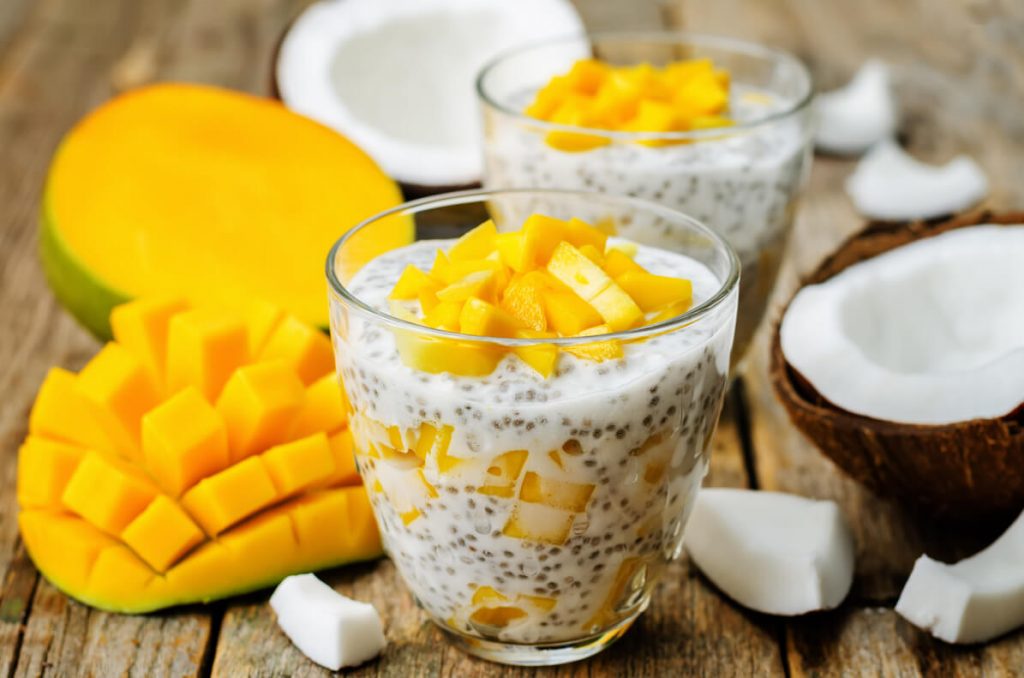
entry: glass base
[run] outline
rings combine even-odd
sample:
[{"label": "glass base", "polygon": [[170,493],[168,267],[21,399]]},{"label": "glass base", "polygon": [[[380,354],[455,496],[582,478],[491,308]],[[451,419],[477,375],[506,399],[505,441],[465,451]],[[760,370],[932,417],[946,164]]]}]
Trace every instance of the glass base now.
[{"label": "glass base", "polygon": [[462,634],[442,625],[441,627],[452,644],[467,653],[485,660],[502,664],[520,666],[551,666],[565,664],[582,660],[599,653],[624,635],[642,612],[642,608],[633,615],[612,628],[600,634],[570,641],[546,644],[519,644],[488,640]]}]

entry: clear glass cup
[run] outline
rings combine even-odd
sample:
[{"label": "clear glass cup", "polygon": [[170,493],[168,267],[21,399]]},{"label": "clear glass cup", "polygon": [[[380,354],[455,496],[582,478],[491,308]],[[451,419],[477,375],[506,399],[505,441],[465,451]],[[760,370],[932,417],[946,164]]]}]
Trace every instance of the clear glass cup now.
[{"label": "clear glass cup", "polygon": [[[518,188],[553,188],[595,191],[650,199],[690,215],[722,234],[739,254],[743,272],[734,355],[734,369],[743,356],[768,304],[797,207],[797,200],[810,168],[812,128],[810,106],[812,84],[808,70],[797,58],[780,51],[738,40],[680,33],[603,33],[544,41],[506,53],[484,68],[476,82],[484,116],[485,187],[489,189]],[[680,59],[707,58],[731,73],[730,115],[737,123],[731,127],[682,132],[654,133],[620,132],[560,125],[528,117],[522,112],[537,91],[554,76],[567,72],[576,59],[595,57],[617,65],[648,63],[658,66]],[[601,141],[597,147],[577,152],[559,150],[548,143],[549,135],[582,134]],[[657,218],[646,224],[634,224],[633,230],[662,228]]]},{"label": "clear glass cup", "polygon": [[[694,219],[654,203],[623,197],[565,191],[463,192],[415,201],[377,216],[352,229],[332,247],[327,263],[332,338],[338,367],[351,406],[350,421],[358,467],[367,486],[385,548],[420,605],[457,645],[476,656],[508,664],[545,665],[573,661],[596,653],[624,633],[649,602],[651,591],[665,566],[680,554],[683,529],[708,464],[709,444],[721,410],[737,308],[739,264],[727,242]],[[465,335],[430,328],[389,315],[384,298],[407,261],[429,269],[438,238],[455,238],[490,217],[501,230],[515,230],[539,205],[556,218],[577,217],[607,226],[650,217],[676,232],[671,251],[654,253],[694,270],[694,307],[655,325],[597,337],[529,340]],[[558,346],[557,371],[545,379],[516,355]],[[396,231],[414,226],[417,254],[404,247],[365,264]],[[598,362],[576,353],[615,345],[623,356]],[[657,236],[652,244],[662,248],[667,240]]]}]

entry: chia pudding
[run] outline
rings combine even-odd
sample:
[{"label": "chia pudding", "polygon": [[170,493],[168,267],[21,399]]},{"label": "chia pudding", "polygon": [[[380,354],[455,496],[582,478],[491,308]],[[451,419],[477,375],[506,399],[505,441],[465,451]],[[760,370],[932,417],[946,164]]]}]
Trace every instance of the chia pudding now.
[{"label": "chia pudding", "polygon": [[[367,313],[346,313],[332,304],[335,351],[352,410],[350,419],[359,469],[367,486],[386,549],[418,601],[437,623],[461,636],[517,644],[557,644],[592,637],[628,623],[644,609],[661,569],[680,553],[683,528],[707,466],[709,447],[726,385],[738,298],[734,286],[718,305],[689,324],[623,343],[623,358],[598,362],[560,351],[554,373],[546,379],[509,352],[490,375],[479,377],[428,373],[408,367],[400,357],[394,329]],[[388,294],[407,263],[427,270],[438,248],[445,249],[454,241],[424,240],[379,256],[361,268],[346,285],[351,294],[376,311],[388,314]],[[634,259],[651,272],[691,279],[695,308],[718,293],[726,283],[697,259],[640,245]]]},{"label": "chia pudding", "polygon": [[[485,124],[485,187],[490,188],[536,187],[583,190],[642,198],[657,202],[692,216],[723,235],[739,255],[743,272],[734,356],[741,359],[767,307],[796,210],[798,196],[810,166],[809,78],[804,67],[791,57],[743,43],[690,36],[677,44],[694,55],[706,55],[732,73],[728,115],[735,125],[717,130],[703,130],[682,142],[657,143],[657,136],[586,129],[586,134],[605,138],[606,144],[580,152],[561,151],[545,142],[551,126],[522,114],[541,86],[580,55],[555,42],[510,54],[484,71],[479,80]],[[628,42],[628,38],[593,37],[592,51],[613,53],[620,48],[654,63],[665,59],[665,49],[677,47],[676,37]],[[633,240],[674,250],[672,229],[653,216],[619,232]]]}]

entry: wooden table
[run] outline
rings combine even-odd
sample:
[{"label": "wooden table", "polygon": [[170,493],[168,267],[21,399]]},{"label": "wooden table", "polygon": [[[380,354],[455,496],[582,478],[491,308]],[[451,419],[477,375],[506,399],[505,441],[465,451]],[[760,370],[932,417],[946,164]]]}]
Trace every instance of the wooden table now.
[{"label": "wooden table", "polygon": [[[283,0],[0,0],[0,303],[4,321],[0,330],[0,488],[0,675],[317,675],[324,673],[303,658],[277,630],[263,594],[137,618],[99,612],[69,600],[38,576],[18,539],[14,492],[15,457],[35,391],[50,364],[79,368],[98,347],[56,303],[45,285],[35,254],[40,185],[55,143],[76,119],[116,91],[153,80],[197,80],[265,93],[274,43],[302,3]],[[657,591],[653,606],[619,644],[588,662],[536,673],[563,676],[674,675],[1024,675],[1024,633],[1018,632],[984,647],[958,648],[939,643],[898,618],[891,608],[914,559],[924,551],[944,559],[962,556],[985,538],[978,535],[957,535],[911,522],[901,511],[843,478],[792,429],[765,385],[763,336],[745,372],[746,399],[735,393],[716,439],[710,485],[776,489],[838,500],[852,525],[858,542],[858,568],[853,593],[840,610],[788,620],[751,613],[731,603],[684,560],[674,565]],[[807,60],[825,87],[841,82],[866,56],[879,55],[894,64],[908,147],[926,160],[938,161],[966,151],[981,161],[993,182],[990,206],[1024,208],[1024,6],[1018,0],[946,1],[691,0],[684,5],[626,0],[578,0],[591,27],[655,27],[670,25],[758,39],[791,49]],[[411,601],[388,561],[325,573],[342,592],[375,603],[385,617],[390,644],[384,656],[353,674],[513,676],[529,673],[473,660],[447,646]],[[840,189],[852,162],[817,158],[778,298],[789,296],[797,277],[861,224]]]}]

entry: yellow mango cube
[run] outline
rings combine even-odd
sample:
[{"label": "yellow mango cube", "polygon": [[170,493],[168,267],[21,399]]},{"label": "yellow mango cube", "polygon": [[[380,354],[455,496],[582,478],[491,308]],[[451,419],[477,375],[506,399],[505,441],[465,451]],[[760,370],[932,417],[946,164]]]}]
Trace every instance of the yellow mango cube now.
[{"label": "yellow mango cube", "polygon": [[460,237],[448,252],[448,257],[451,262],[464,261],[484,258],[494,250],[497,231],[493,221],[487,220]]},{"label": "yellow mango cube", "polygon": [[146,468],[162,489],[174,497],[179,496],[202,478],[221,470],[229,464],[227,435],[222,419],[195,387],[189,386],[146,414],[142,422],[143,456]]},{"label": "yellow mango cube", "polygon": [[502,358],[502,352],[495,347],[481,342],[465,342],[427,337],[407,330],[395,330],[396,343],[402,362],[412,368],[431,373],[451,372],[455,374],[470,376],[483,376],[491,373]]},{"label": "yellow mango cube", "polygon": [[591,244],[586,244],[580,247],[580,251],[595,264],[602,267],[604,266],[604,254]]},{"label": "yellow mango cube", "polygon": [[[380,540],[365,489],[358,486],[326,490],[308,495],[297,501],[290,513],[300,548],[311,555],[313,560],[327,561],[337,553],[350,551],[356,556],[371,557],[380,551]],[[338,523],[352,526],[351,530],[337,530]]]},{"label": "yellow mango cube", "polygon": [[548,327],[555,330],[560,336],[576,336],[587,329],[602,324],[602,318],[593,307],[569,290],[546,290],[543,294],[543,300]]},{"label": "yellow mango cube", "polygon": [[496,278],[496,273],[492,270],[481,270],[472,272],[443,288],[437,292],[437,297],[440,301],[463,302],[472,297],[488,300],[494,298]]},{"label": "yellow mango cube", "polygon": [[351,432],[346,429],[329,436],[328,443],[334,463],[334,473],[324,481],[326,485],[353,485],[360,483],[360,477],[356,466],[354,450],[354,442]]},{"label": "yellow mango cube", "polygon": [[550,259],[559,242],[566,238],[567,225],[565,221],[541,214],[532,214],[523,222],[522,232],[524,256],[528,269],[545,266]]},{"label": "yellow mango cube", "polygon": [[282,573],[291,570],[299,555],[297,542],[291,519],[285,510],[276,509],[260,515],[252,519],[238,529],[232,530],[220,537],[220,541],[230,554],[236,566],[246,567],[254,563],[273,563],[273,570],[267,572],[268,581],[276,581]]},{"label": "yellow mango cube", "polygon": [[[568,153],[582,153],[606,146],[612,143],[609,137],[601,135],[564,131],[553,131],[546,134],[545,142],[554,149]],[[581,123],[577,123],[576,126],[586,126]]]},{"label": "yellow mango cube", "polygon": [[156,385],[163,385],[165,371],[168,327],[171,317],[187,308],[187,301],[179,298],[143,298],[115,307],[110,314],[111,329],[115,340],[130,351],[149,371]]},{"label": "yellow mango cube", "polygon": [[523,324],[511,315],[490,303],[476,298],[470,298],[465,303],[460,314],[459,324],[461,333],[492,337],[513,337],[517,331],[524,328]]},{"label": "yellow mango cube", "polygon": [[595,59],[582,59],[574,63],[568,74],[568,80],[571,87],[576,91],[592,95],[597,91],[608,75],[611,69],[607,64]]},{"label": "yellow mango cube", "polygon": [[620,331],[634,327],[642,323],[644,319],[643,311],[631,297],[620,286],[613,282],[589,301],[590,305],[595,309],[612,331]]},{"label": "yellow mango cube", "polygon": [[706,115],[718,114],[725,110],[728,104],[728,91],[713,73],[703,72],[694,75],[676,89],[672,102],[673,107],[678,115],[688,118]]},{"label": "yellow mango cube", "polygon": [[86,453],[83,448],[30,435],[22,445],[18,453],[17,478],[17,497],[19,506],[29,508],[60,508],[61,497],[77,466]]},{"label": "yellow mango cube", "polygon": [[289,364],[281,361],[273,361],[248,365],[237,370],[228,381],[216,403],[216,410],[224,420],[231,460],[236,461],[268,448],[287,439],[290,426],[304,405],[306,394],[302,382]]},{"label": "yellow mango cube", "polygon": [[70,510],[104,532],[117,535],[144,510],[157,494],[156,488],[121,464],[96,452],[88,452],[79,463],[67,484],[62,495],[62,503]]},{"label": "yellow mango cube", "polygon": [[77,517],[48,510],[31,509],[21,511],[17,516],[22,539],[35,562],[47,562],[52,566],[46,575],[63,588],[80,589],[85,587],[99,553],[108,547],[118,543],[113,539]]},{"label": "yellow mango cube", "polygon": [[259,510],[275,502],[278,498],[278,493],[261,457],[255,456],[246,459],[214,475],[203,479],[182,497],[181,504],[209,536],[214,536]]},{"label": "yellow mango cube", "polygon": [[77,382],[80,390],[96,407],[93,411],[110,436],[119,442],[118,448],[131,450],[130,456],[137,457],[140,437],[140,422],[142,415],[157,404],[160,398],[156,384],[147,369],[125,348],[115,343],[107,343],[78,375]]},{"label": "yellow mango cube", "polygon": [[578,483],[545,477],[533,472],[527,472],[524,477],[519,496],[520,500],[524,502],[535,503],[579,513],[585,511],[590,498],[595,488],[593,484]]},{"label": "yellow mango cube", "polygon": [[655,275],[650,273],[633,271],[627,271],[615,278],[616,283],[646,312],[656,311],[670,305],[688,305],[692,303],[692,284],[689,280],[672,277]]},{"label": "yellow mango cube", "polygon": [[259,356],[260,361],[283,360],[295,373],[304,385],[308,385],[326,374],[333,372],[335,368],[332,345],[327,335],[293,316],[286,316],[268,340]]},{"label": "yellow mango cube", "polygon": [[335,461],[325,433],[321,432],[292,442],[275,446],[262,455],[265,466],[273,482],[279,497],[287,497],[328,478],[335,472]]},{"label": "yellow mango cube", "polygon": [[459,331],[459,320],[462,310],[462,303],[453,301],[442,301],[425,313],[423,323],[429,326],[438,329],[455,332]]},{"label": "yellow mango cube", "polygon": [[129,524],[121,534],[122,540],[142,559],[158,572],[164,572],[176,561],[189,550],[204,540],[204,534],[179,505],[164,495],[159,495]]},{"label": "yellow mango cube", "polygon": [[419,294],[425,290],[436,292],[442,285],[415,266],[410,264],[406,266],[389,295],[390,299],[408,300],[417,299]]},{"label": "yellow mango cube", "polygon": [[116,599],[126,590],[144,591],[155,584],[163,584],[151,568],[141,561],[139,557],[123,544],[111,544],[99,551],[92,566],[85,589],[88,595],[100,600]]},{"label": "yellow mango cube", "polygon": [[[600,362],[605,360],[623,358],[623,351],[620,341],[609,339],[582,344],[562,347],[567,351],[579,357]],[[597,336],[612,333],[611,328],[607,325],[599,325],[580,332],[577,336]]]},{"label": "yellow mango cube", "polygon": [[212,309],[195,309],[175,315],[170,321],[167,345],[167,366],[166,381],[169,391],[175,392],[190,385],[196,387],[208,401],[214,402],[231,373],[248,359],[248,346],[249,340],[246,326],[239,317]]},{"label": "yellow mango cube", "polygon": [[508,602],[508,597],[489,586],[479,586],[475,591],[470,603],[475,606],[484,605],[492,603],[504,602]]},{"label": "yellow mango cube", "polygon": [[533,261],[527,261],[523,233],[519,232],[498,233],[495,239],[495,247],[503,263],[516,272],[525,272],[533,265]]},{"label": "yellow mango cube", "polygon": [[604,252],[606,245],[608,234],[580,219],[576,218],[571,218],[566,222],[565,229],[565,239],[577,247],[582,248],[589,246],[593,247],[599,255]]},{"label": "yellow mango cube", "polygon": [[611,278],[596,264],[584,255],[579,249],[565,241],[561,241],[555,249],[547,266],[547,271],[555,278],[572,290],[578,297],[588,302],[609,286],[612,282]]},{"label": "yellow mango cube", "polygon": [[564,544],[568,538],[574,521],[574,513],[540,504],[520,503],[516,505],[502,530],[505,536],[531,542],[558,545]]},{"label": "yellow mango cube", "polygon": [[305,437],[319,431],[333,433],[344,427],[347,421],[347,411],[350,406],[344,389],[335,373],[331,372],[319,379],[307,388],[302,403],[291,424],[290,438],[295,439]]},{"label": "yellow mango cube", "polygon": [[671,131],[678,128],[676,120],[678,115],[671,105],[649,99],[645,99],[640,102],[635,115],[630,121],[623,126],[623,130],[638,132],[648,132],[655,133]]},{"label": "yellow mango cube", "polygon": [[241,312],[243,321],[247,330],[249,350],[249,356],[258,356],[268,340],[285,316],[285,312],[278,306],[259,299],[248,299],[243,303]]},{"label": "yellow mango cube", "polygon": [[76,375],[59,367],[52,367],[40,387],[30,414],[28,427],[31,434],[63,441],[91,449],[113,453],[117,448],[115,441],[98,420],[97,407],[80,392]]},{"label": "yellow mango cube", "polygon": [[[548,377],[554,372],[558,356],[558,347],[552,344],[533,344],[535,345],[513,347],[513,352],[522,360],[544,377]],[[520,330],[515,335],[520,338],[536,339],[549,337],[552,333],[529,330]]]},{"label": "yellow mango cube", "polygon": [[543,297],[543,292],[548,286],[547,277],[537,271],[532,271],[514,279],[505,290],[501,300],[501,308],[519,321],[528,328],[538,331],[545,331],[547,327],[547,320],[544,308]]},{"label": "yellow mango cube", "polygon": [[616,279],[621,275],[628,272],[634,272],[647,273],[644,268],[634,261],[634,259],[620,249],[613,248],[607,250],[605,254],[604,269],[609,276]]},{"label": "yellow mango cube", "polygon": [[478,492],[486,495],[504,497],[511,497],[514,492],[514,487],[528,456],[528,450],[515,450],[504,453],[493,458],[490,465],[487,469],[485,479]]}]

